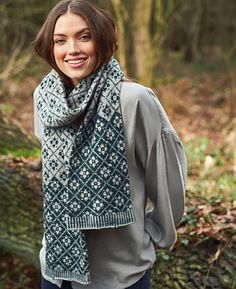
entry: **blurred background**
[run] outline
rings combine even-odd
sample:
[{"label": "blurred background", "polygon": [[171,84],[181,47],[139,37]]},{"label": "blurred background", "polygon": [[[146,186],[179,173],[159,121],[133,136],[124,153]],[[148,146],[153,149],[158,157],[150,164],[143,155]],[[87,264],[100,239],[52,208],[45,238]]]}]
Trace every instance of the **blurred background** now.
[{"label": "blurred background", "polygon": [[[128,76],[153,89],[156,93],[183,141],[188,160],[188,180],[186,196],[186,214],[178,230],[178,241],[171,251],[157,250],[157,261],[152,272],[152,289],[174,288],[223,288],[232,289],[236,287],[236,121],[236,0],[230,0],[95,0],[89,1],[111,12],[117,23],[119,38],[119,49],[116,55],[120,62],[122,68]],[[33,127],[32,94],[37,85],[50,68],[33,52],[32,43],[48,12],[59,1],[23,0],[1,0],[0,5],[0,178],[0,289],[19,289],[40,288],[40,277],[38,256],[42,235],[42,205],[40,147],[34,136]]]}]

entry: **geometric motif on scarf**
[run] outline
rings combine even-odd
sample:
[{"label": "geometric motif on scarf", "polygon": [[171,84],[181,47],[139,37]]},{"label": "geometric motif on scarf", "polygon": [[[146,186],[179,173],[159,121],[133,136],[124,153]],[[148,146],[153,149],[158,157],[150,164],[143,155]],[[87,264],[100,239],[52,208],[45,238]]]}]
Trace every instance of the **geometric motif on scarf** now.
[{"label": "geometric motif on scarf", "polygon": [[133,223],[135,219],[131,200],[123,123],[120,102],[120,93],[123,74],[116,60],[113,59],[96,72],[80,82],[68,96],[65,92],[65,88],[57,72],[53,71],[44,78],[40,85],[37,103],[37,109],[44,126],[44,131],[42,145],[43,175],[44,207],[44,226],[46,245],[46,274],[51,277],[67,280],[74,280],[83,284],[89,284],[89,270],[88,253],[84,230],[91,229],[115,228]]}]

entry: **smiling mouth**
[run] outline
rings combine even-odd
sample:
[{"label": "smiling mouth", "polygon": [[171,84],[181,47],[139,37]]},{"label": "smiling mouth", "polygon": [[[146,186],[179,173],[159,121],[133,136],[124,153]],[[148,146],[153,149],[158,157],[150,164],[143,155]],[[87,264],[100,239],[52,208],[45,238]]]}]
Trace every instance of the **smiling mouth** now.
[{"label": "smiling mouth", "polygon": [[68,62],[66,63],[74,64],[78,64],[83,62],[85,60],[69,60],[65,62]]},{"label": "smiling mouth", "polygon": [[65,60],[65,62],[67,62],[69,64],[80,64],[86,61],[86,58],[84,58],[82,59],[69,60]]}]

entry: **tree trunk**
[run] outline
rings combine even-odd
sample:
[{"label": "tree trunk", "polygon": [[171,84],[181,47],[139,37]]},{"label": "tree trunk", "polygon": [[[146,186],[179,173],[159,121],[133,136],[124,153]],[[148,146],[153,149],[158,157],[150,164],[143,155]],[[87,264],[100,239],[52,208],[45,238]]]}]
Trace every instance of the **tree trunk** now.
[{"label": "tree trunk", "polygon": [[16,163],[7,161],[0,161],[0,247],[1,247],[10,252],[24,257],[29,261],[36,266],[38,266],[38,254],[41,242],[42,236],[42,197],[37,189],[39,181],[35,174],[30,179],[29,175],[32,175],[32,169],[26,167],[26,165],[22,162],[18,162],[19,167],[15,169]]},{"label": "tree trunk", "polygon": [[11,122],[5,117],[3,115],[0,109],[0,155],[5,155],[10,153],[11,154],[16,155],[18,154],[22,156],[33,155],[37,154],[38,151],[39,153],[39,147],[36,141],[21,130],[18,126]]},{"label": "tree trunk", "polygon": [[152,4],[152,0],[140,0],[133,2],[132,20],[130,27],[132,34],[132,43],[130,43],[133,52],[130,56],[130,61],[131,65],[130,69],[132,74],[139,80],[144,83],[147,83],[147,70],[146,72],[147,67],[147,63],[148,55],[150,51],[150,30],[149,32],[150,24],[150,20]]},{"label": "tree trunk", "polygon": [[163,43],[167,34],[167,31],[175,13],[177,7],[181,2],[183,0],[171,0],[167,2],[162,0],[148,0],[132,1],[112,0],[114,11],[116,11],[116,19],[118,26],[120,45],[122,57],[118,54],[119,58],[122,63],[122,68],[125,67],[130,75],[147,86],[153,86],[155,81],[155,70],[160,59],[162,50]]},{"label": "tree trunk", "polygon": [[157,261],[153,268],[152,289],[161,289],[165,288],[176,289],[188,289],[186,288],[197,289],[211,288],[218,289],[235,289],[236,287],[235,275],[236,269],[236,241],[224,247],[218,242],[212,240],[208,240],[197,246],[191,245],[181,245],[179,248],[168,254],[162,250],[157,253]]},{"label": "tree trunk", "polygon": [[6,154],[25,154],[30,155],[39,149],[36,142],[25,135],[22,130],[12,123],[6,120],[0,112],[0,247],[19,255],[23,256],[35,265],[38,265],[38,251],[42,236],[42,197],[38,194],[40,191],[40,177],[41,173],[36,171],[40,169],[40,165],[35,166],[35,159],[32,164],[28,160],[21,158],[15,158],[2,156]]},{"label": "tree trunk", "polygon": [[204,2],[203,0],[194,1],[196,6],[195,9],[195,13],[190,25],[186,30],[188,31],[187,35],[188,37],[185,49],[185,53],[184,58],[185,60],[190,62],[193,61],[198,58],[199,54],[199,44],[202,27],[202,23],[205,6],[204,8]]},{"label": "tree trunk", "polygon": [[111,0],[115,12],[116,18],[117,19],[116,22],[117,27],[119,36],[119,48],[117,53],[122,70],[126,73],[127,73],[126,57],[124,56],[126,55],[125,50],[125,29],[124,25],[125,21],[124,17],[125,17],[124,11],[124,7],[122,4],[121,0]]}]

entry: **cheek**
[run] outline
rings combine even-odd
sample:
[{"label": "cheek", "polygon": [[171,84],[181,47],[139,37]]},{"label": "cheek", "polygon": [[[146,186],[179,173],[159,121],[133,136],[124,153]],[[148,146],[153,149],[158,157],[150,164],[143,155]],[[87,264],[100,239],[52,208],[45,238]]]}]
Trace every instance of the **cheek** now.
[{"label": "cheek", "polygon": [[96,53],[95,46],[92,42],[87,48],[87,53],[92,57],[96,58]]},{"label": "cheek", "polygon": [[64,51],[63,53],[62,49],[54,48],[54,52],[53,50],[55,60],[56,62],[62,59],[64,55]]}]

